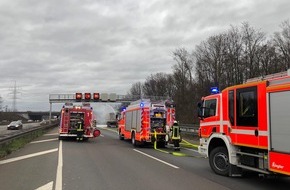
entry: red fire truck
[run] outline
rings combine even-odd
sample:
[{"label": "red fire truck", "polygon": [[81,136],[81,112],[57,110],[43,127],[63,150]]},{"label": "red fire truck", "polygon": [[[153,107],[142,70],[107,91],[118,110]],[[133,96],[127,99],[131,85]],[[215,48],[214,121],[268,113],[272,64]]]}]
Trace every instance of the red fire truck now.
[{"label": "red fire truck", "polygon": [[157,140],[157,146],[163,147],[167,142],[166,136],[168,133],[169,128],[173,125],[175,118],[175,109],[172,103],[168,102],[153,102],[148,99],[144,99],[133,102],[121,113],[121,117],[118,123],[118,128],[119,136],[120,140],[127,139],[131,139],[133,146],[140,145],[147,143],[153,143]]},{"label": "red fire truck", "polygon": [[210,166],[215,173],[227,176],[238,176],[242,175],[242,169],[251,170],[263,174],[281,174],[290,175],[290,92],[290,70],[287,72],[279,73],[260,78],[253,79],[244,84],[229,87],[225,89],[220,93],[210,95],[202,98],[202,102],[199,105],[200,129],[199,127],[200,140],[199,153],[208,157]]},{"label": "red fire truck", "polygon": [[76,140],[88,140],[88,138],[98,137],[100,135],[100,131],[96,128],[96,120],[94,119],[93,108],[89,106],[91,105],[88,103],[83,103],[83,105],[74,105],[71,103],[66,103],[61,110],[61,113],[59,129],[59,139],[62,139],[66,137],[73,137],[78,139]]}]

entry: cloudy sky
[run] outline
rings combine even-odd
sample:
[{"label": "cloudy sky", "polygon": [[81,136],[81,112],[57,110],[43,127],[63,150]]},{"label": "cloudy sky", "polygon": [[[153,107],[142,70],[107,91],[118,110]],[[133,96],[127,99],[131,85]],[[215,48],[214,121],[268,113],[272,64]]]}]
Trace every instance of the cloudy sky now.
[{"label": "cloudy sky", "polygon": [[252,26],[263,31],[270,36],[276,31],[280,31],[279,25],[284,21],[289,19],[290,1],[286,0],[0,0],[0,73],[0,95],[4,101],[3,105],[12,108],[13,90],[16,82],[17,109],[21,111],[32,110],[32,111],[49,110],[48,94],[62,94],[80,92],[114,92],[118,94],[127,94],[132,84],[138,81],[142,82],[151,74],[159,72],[171,73],[173,64],[172,53],[175,49],[184,47],[191,51],[198,44],[210,36],[225,31],[232,25],[237,26],[246,21]]}]

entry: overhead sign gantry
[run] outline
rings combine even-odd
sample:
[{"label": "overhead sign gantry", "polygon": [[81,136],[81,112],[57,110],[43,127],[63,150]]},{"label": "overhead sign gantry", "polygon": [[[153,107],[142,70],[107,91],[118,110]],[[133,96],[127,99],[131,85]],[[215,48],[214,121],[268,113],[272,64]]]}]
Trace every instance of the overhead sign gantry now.
[{"label": "overhead sign gantry", "polygon": [[134,101],[140,98],[141,97],[134,96],[122,95],[118,95],[115,93],[102,93],[96,92],[92,93],[86,92],[87,93],[76,92],[78,93],[70,94],[49,94],[50,112],[50,114],[49,118],[51,119],[52,105],[52,103],[64,103],[83,102],[93,102],[98,103],[98,102],[102,103],[107,102],[113,103],[114,102],[129,102]]},{"label": "overhead sign gantry", "polygon": [[57,103],[76,102],[114,102],[119,101],[119,100],[124,98],[124,96],[117,95],[116,93],[78,93],[80,92],[73,94],[50,94],[49,97],[49,102],[52,103]]},{"label": "overhead sign gantry", "polygon": [[120,103],[125,102],[130,102],[135,101],[139,99],[145,98],[149,98],[152,100],[158,100],[163,99],[164,101],[167,97],[154,96],[146,97],[137,96],[125,95],[118,95],[115,93],[102,93],[96,92],[92,93],[86,92],[87,93],[76,92],[78,93],[70,94],[50,94],[49,96],[50,110],[50,114],[49,118],[51,119],[52,105],[52,103],[64,103],[83,102],[93,102],[98,103],[111,102],[109,103],[118,102]]}]

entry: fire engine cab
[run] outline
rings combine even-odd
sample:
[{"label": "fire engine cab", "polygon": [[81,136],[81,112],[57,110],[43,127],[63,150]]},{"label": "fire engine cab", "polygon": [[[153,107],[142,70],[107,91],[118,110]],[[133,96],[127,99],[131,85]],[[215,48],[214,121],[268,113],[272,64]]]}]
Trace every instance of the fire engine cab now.
[{"label": "fire engine cab", "polygon": [[173,125],[175,118],[175,109],[172,103],[168,102],[153,102],[148,99],[143,99],[131,103],[125,110],[121,112],[121,117],[118,122],[118,128],[119,136],[120,140],[126,139],[130,139],[134,146],[138,145],[142,145],[146,143],[153,143],[156,141],[158,147],[164,147],[168,140],[167,136],[169,128]]},{"label": "fire engine cab", "polygon": [[78,139],[76,140],[88,140],[88,138],[98,137],[100,135],[100,131],[96,128],[96,120],[94,119],[93,110],[89,103],[84,103],[81,105],[74,105],[71,103],[66,103],[61,110],[61,113],[59,129],[59,138],[60,140],[66,137],[73,137]]},{"label": "fire engine cab", "polygon": [[281,174],[290,175],[290,78],[290,69],[286,72],[269,75],[264,78],[258,78],[252,79],[244,84],[229,87],[225,89],[220,93],[210,95],[202,98],[202,102],[199,105],[199,110],[200,126],[199,130],[200,140],[199,153],[209,158],[209,162],[210,166],[215,173],[226,176],[242,176],[242,169],[255,171],[264,174]]}]

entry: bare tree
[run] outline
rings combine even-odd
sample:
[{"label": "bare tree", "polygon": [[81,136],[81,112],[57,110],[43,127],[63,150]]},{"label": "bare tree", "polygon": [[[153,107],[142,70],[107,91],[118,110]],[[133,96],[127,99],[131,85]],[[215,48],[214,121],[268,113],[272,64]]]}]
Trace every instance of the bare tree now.
[{"label": "bare tree", "polygon": [[176,76],[176,73],[178,78],[179,84],[179,88],[184,89],[186,86],[186,84],[189,79],[189,84],[192,84],[193,80],[192,72],[194,68],[193,60],[192,59],[192,55],[190,55],[188,51],[184,48],[179,48],[181,49],[176,49],[173,53],[173,58],[176,62],[176,63],[173,67],[173,69]]},{"label": "bare tree", "polygon": [[243,82],[243,78],[242,74],[244,67],[242,64],[242,60],[241,60],[243,48],[242,39],[242,35],[238,27],[231,26],[231,27],[225,35],[225,77],[226,75],[225,82],[225,86],[230,86],[235,84],[239,84]]},{"label": "bare tree", "polygon": [[145,96],[153,96],[166,97],[171,98],[173,87],[174,84],[172,82],[171,77],[169,74],[161,73],[155,73],[157,74],[152,74],[148,77],[144,83],[143,87],[143,91]]},{"label": "bare tree", "polygon": [[176,102],[176,115],[178,120],[182,122],[193,122],[193,118],[192,113],[193,113],[195,109],[194,102],[194,98],[196,95],[195,91],[193,75],[194,71],[194,63],[192,55],[185,48],[181,48],[173,52],[173,58],[176,62],[176,63],[173,67],[173,75],[175,87],[174,101]]},{"label": "bare tree", "polygon": [[212,36],[207,39],[207,41],[202,42],[200,45],[196,46],[196,51],[195,49],[194,54],[196,58],[196,72],[198,79],[198,83],[203,85],[203,87],[207,88],[207,90],[203,92],[209,92],[210,85],[211,86],[217,86],[222,89],[225,85],[224,84],[227,79],[225,71],[226,71],[226,53],[225,38],[225,34],[222,34],[218,35]]},{"label": "bare tree", "polygon": [[240,31],[237,27],[230,26],[232,28],[225,33],[223,33],[209,37],[206,41],[203,41],[200,45],[196,46],[194,53],[196,60],[196,74],[198,78],[198,84],[202,85],[201,87],[205,87],[208,89],[203,91],[208,93],[210,86],[216,85],[221,89],[231,85],[243,83],[248,78],[260,76],[261,72],[261,61],[264,44],[263,44],[265,37],[264,33],[257,31],[247,23],[243,23]]},{"label": "bare tree", "polygon": [[281,25],[281,32],[276,32],[271,40],[266,41],[265,33],[255,29],[246,22],[242,23],[241,27],[236,27],[232,26],[229,30],[222,33],[211,36],[196,46],[191,54],[186,48],[178,48],[172,53],[175,63],[172,68],[173,72],[172,74],[159,73],[150,75],[143,84],[139,82],[132,85],[130,92],[131,95],[162,96],[167,96],[172,97],[176,104],[176,109],[177,119],[182,122],[188,122],[192,123],[195,120],[196,104],[201,97],[210,94],[210,86],[218,86],[221,90],[229,86],[243,83],[249,78],[265,75],[287,70],[290,66],[290,26],[289,21],[284,21]]},{"label": "bare tree", "polygon": [[170,99],[172,99],[172,98],[174,95],[176,91],[176,88],[174,80],[174,76],[171,74],[167,74],[167,85],[168,83],[167,88],[167,94]]},{"label": "bare tree", "polygon": [[281,56],[281,64],[283,65],[283,69],[286,70],[290,68],[290,25],[289,20],[282,22],[281,26],[280,26],[282,30],[283,31],[274,33],[274,39],[273,37],[274,44]]},{"label": "bare tree", "polygon": [[261,55],[260,51],[264,44],[263,43],[265,39],[265,33],[261,32],[262,31],[257,31],[246,22],[242,24],[242,28],[243,40],[244,50],[243,63],[245,67],[244,69],[245,79],[261,76],[260,67],[261,69],[260,62],[260,55]]},{"label": "bare tree", "polygon": [[143,86],[141,82],[137,82],[133,84],[132,84],[131,88],[128,94],[129,95],[136,97],[141,98],[143,94],[142,95],[142,90]]},{"label": "bare tree", "polygon": [[279,57],[274,46],[272,45],[271,41],[269,41],[261,48],[260,55],[261,74],[261,76],[263,76],[275,73],[280,72],[284,70],[284,67],[281,66],[281,64],[279,64]]}]

